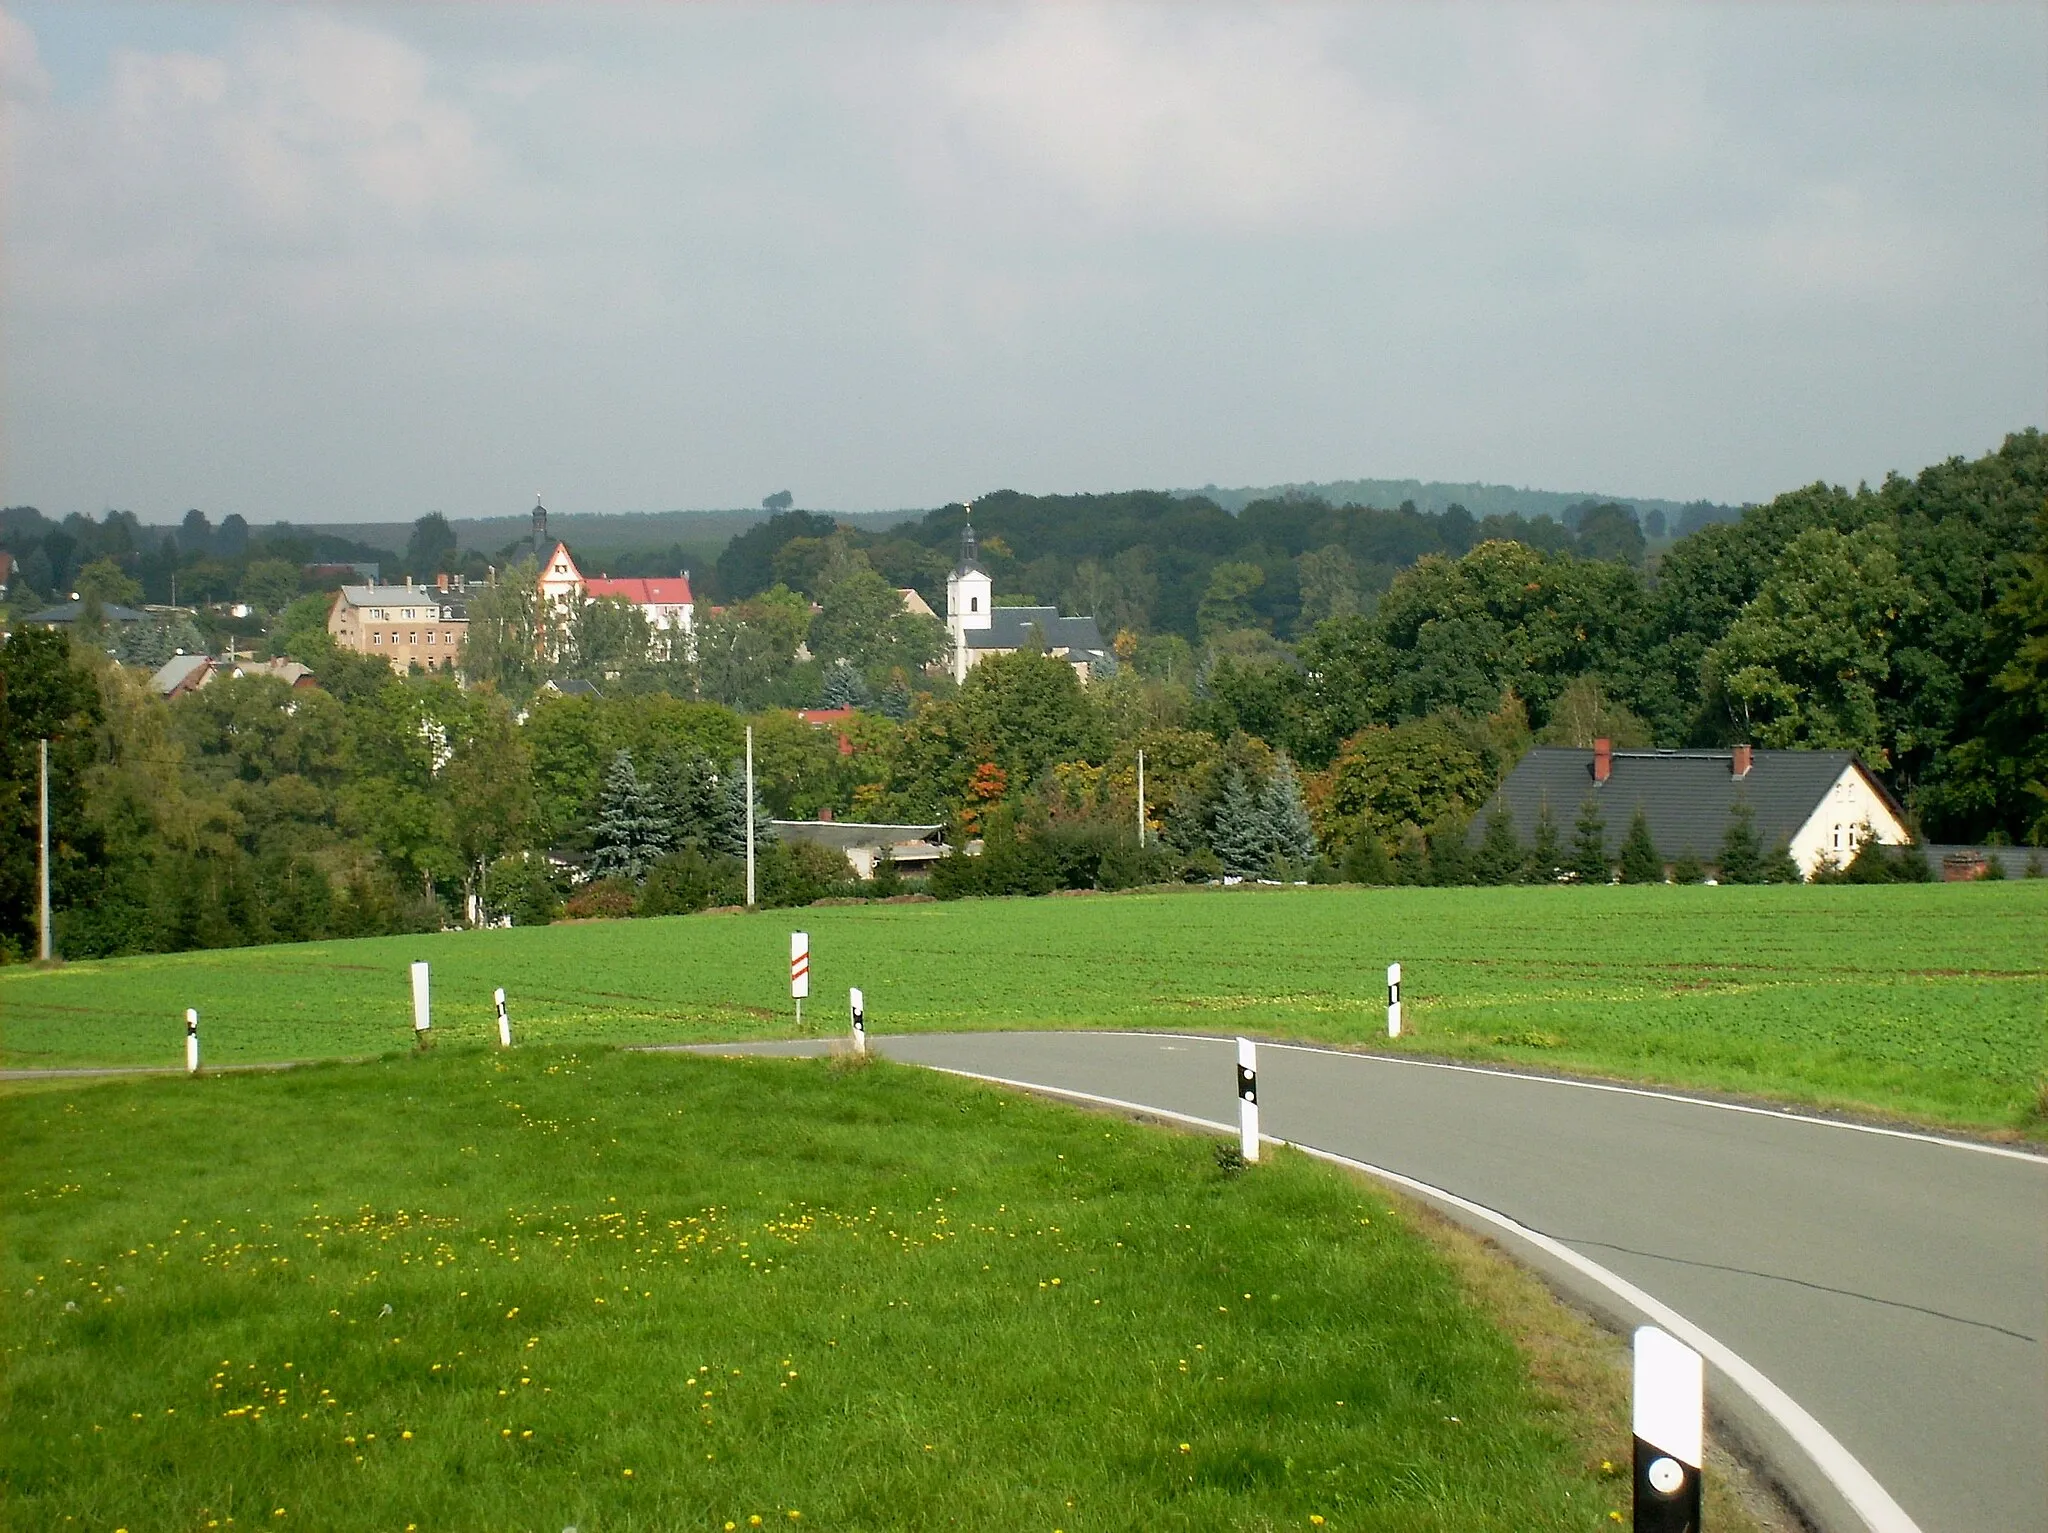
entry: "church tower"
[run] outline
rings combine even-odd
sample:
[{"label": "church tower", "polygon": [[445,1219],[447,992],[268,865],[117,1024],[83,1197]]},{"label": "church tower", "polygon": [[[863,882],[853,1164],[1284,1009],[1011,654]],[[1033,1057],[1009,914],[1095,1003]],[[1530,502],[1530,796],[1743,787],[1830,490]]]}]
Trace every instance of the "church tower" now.
[{"label": "church tower", "polygon": [[963,681],[969,666],[967,633],[974,630],[987,630],[993,627],[992,578],[979,563],[975,536],[970,523],[963,528],[961,558],[947,581],[947,622],[952,644],[951,669],[956,681]]},{"label": "church tower", "polygon": [[533,555],[537,565],[544,564],[552,551],[553,546],[549,540],[547,526],[547,512],[538,495],[532,514],[532,539]]}]

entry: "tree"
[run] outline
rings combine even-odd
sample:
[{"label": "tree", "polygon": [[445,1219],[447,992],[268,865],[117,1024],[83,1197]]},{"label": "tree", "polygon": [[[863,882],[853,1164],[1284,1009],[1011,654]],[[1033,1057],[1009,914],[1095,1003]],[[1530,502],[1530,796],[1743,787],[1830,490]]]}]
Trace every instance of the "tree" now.
[{"label": "tree", "polygon": [[845,660],[838,660],[827,670],[819,700],[819,708],[828,710],[845,708],[860,709],[873,708],[874,697],[861,673]]},{"label": "tree", "polygon": [[1609,502],[1584,508],[1578,518],[1575,530],[1577,550],[1581,557],[1599,560],[1616,560],[1640,569],[1645,559],[1646,545],[1634,507]]},{"label": "tree", "polygon": [[761,502],[762,508],[772,513],[788,511],[793,505],[793,493],[785,489],[766,496]]},{"label": "tree", "polygon": [[51,869],[53,904],[61,909],[88,888],[91,870],[104,854],[89,819],[86,786],[94,751],[94,731],[104,715],[93,671],[74,657],[68,636],[50,630],[20,629],[0,644],[0,950],[15,958],[35,953],[38,894],[39,739],[50,739]]},{"label": "tree", "polygon": [[300,595],[300,571],[297,565],[282,559],[261,559],[252,561],[245,570],[240,585],[240,594],[254,609],[267,615],[282,613]]},{"label": "tree", "polygon": [[866,565],[864,558],[821,593],[821,610],[809,623],[809,646],[820,661],[846,663],[863,670],[884,660],[890,622],[903,613],[903,600],[898,591]]},{"label": "tree", "polygon": [[495,862],[524,847],[533,816],[531,777],[525,747],[508,702],[490,693],[473,694],[469,715],[441,781],[450,806],[453,840],[464,861],[464,917],[473,924],[482,918],[488,905],[488,870]]},{"label": "tree", "polygon": [[1317,845],[1315,834],[1303,800],[1299,780],[1291,761],[1282,752],[1260,793],[1259,807],[1271,846],[1268,866],[1302,870],[1316,857]]},{"label": "tree", "polygon": [[1528,878],[1531,883],[1555,883],[1560,879],[1566,868],[1560,848],[1556,823],[1547,798],[1540,804],[1528,865]]},{"label": "tree", "polygon": [[1341,844],[1358,833],[1377,835],[1382,841],[1397,840],[1403,825],[1432,826],[1447,818],[1468,815],[1494,793],[1495,774],[1480,747],[1449,717],[1434,717],[1394,727],[1372,726],[1347,739],[1326,775],[1316,808],[1323,839]]},{"label": "tree", "polygon": [[144,599],[142,585],[125,573],[110,557],[100,557],[80,569],[74,578],[74,587],[80,597],[90,603],[132,605]]},{"label": "tree", "polygon": [[1354,614],[1360,610],[1359,577],[1356,563],[1341,545],[1334,544],[1300,556],[1296,561],[1300,593],[1300,610],[1296,626],[1296,632],[1305,633],[1321,622]]},{"label": "tree", "polygon": [[1913,602],[1913,592],[1899,571],[1895,535],[1887,525],[1873,525],[1847,535],[1828,527],[1801,532],[1781,553],[1774,572],[1705,658],[1710,694],[1718,698],[1735,737],[1773,747],[1848,748],[1881,767],[1891,760],[1877,694],[1891,670],[1889,632]]},{"label": "tree", "polygon": [[1620,876],[1622,882],[1632,884],[1661,883],[1664,879],[1664,863],[1655,846],[1645,811],[1638,805],[1621,849]]},{"label": "tree", "polygon": [[1576,822],[1569,866],[1580,882],[1603,884],[1610,881],[1611,867],[1605,845],[1605,824],[1602,809],[1596,796],[1590,794],[1583,800]]},{"label": "tree", "polygon": [[1473,860],[1473,873],[1479,884],[1500,885],[1519,882],[1523,874],[1528,855],[1518,836],[1513,816],[1504,805],[1497,804],[1486,816],[1482,840]]},{"label": "tree", "polygon": [[1273,839],[1257,794],[1234,763],[1227,767],[1215,811],[1212,847],[1227,873],[1239,877],[1259,877],[1269,872]]},{"label": "tree", "polygon": [[429,577],[451,567],[451,557],[457,550],[457,539],[445,515],[437,510],[422,516],[414,522],[406,553],[405,563],[407,571],[416,576]]},{"label": "tree", "polygon": [[1754,884],[1764,882],[1765,859],[1755,824],[1754,810],[1747,802],[1737,801],[1721,845],[1718,869],[1719,882],[1726,884]]},{"label": "tree", "polygon": [[1223,562],[1214,566],[1198,608],[1197,619],[1201,634],[1206,639],[1227,631],[1257,626],[1250,602],[1251,596],[1265,584],[1265,572],[1259,565],[1245,562]]},{"label": "tree", "polygon": [[1343,876],[1346,882],[1380,886],[1389,885],[1395,881],[1394,870],[1384,848],[1376,836],[1366,832],[1353,838],[1342,865]]},{"label": "tree", "polygon": [[537,586],[537,567],[530,558],[504,569],[496,582],[471,592],[468,605],[468,626],[461,659],[462,672],[473,681],[489,683],[515,702],[525,702],[540,681],[541,655],[554,648]]},{"label": "tree", "polygon": [[1589,675],[1574,679],[1552,703],[1548,724],[1536,737],[1537,743],[1590,750],[1598,739],[1607,738],[1615,749],[1640,750],[1655,743],[1650,726],[1614,700],[1600,677]]},{"label": "tree", "polygon": [[594,681],[630,672],[648,664],[651,634],[644,610],[625,599],[608,597],[586,602],[578,608],[568,624],[567,641],[562,650],[562,663],[569,672]]},{"label": "tree", "polygon": [[637,881],[669,848],[668,827],[660,811],[639,780],[630,751],[619,750],[606,776],[599,815],[593,827],[593,849],[590,868],[594,878],[623,878]]}]

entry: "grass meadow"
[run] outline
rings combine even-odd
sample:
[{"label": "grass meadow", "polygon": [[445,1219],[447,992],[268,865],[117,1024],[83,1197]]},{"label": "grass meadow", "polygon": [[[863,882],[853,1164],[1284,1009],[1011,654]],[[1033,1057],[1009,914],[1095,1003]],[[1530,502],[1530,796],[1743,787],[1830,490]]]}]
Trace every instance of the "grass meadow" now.
[{"label": "grass meadow", "polygon": [[[1605,1528],[1624,1501],[1625,1414],[1589,1429],[1461,1287],[1456,1267],[1367,1185],[1289,1153],[1233,1174],[1210,1142],[905,1069],[563,1049],[442,1048],[428,1055],[278,1073],[57,1083],[12,1091],[1,1116],[5,1523],[22,1529],[623,1530],[826,1528],[1540,1530]],[[519,934],[590,962],[629,938],[751,932],[751,923],[707,922]],[[143,974],[232,975],[286,987],[277,949],[205,966],[139,964]],[[1022,906],[908,916],[972,931]],[[837,932],[905,916],[828,911]],[[520,942],[429,947],[432,952],[518,952]],[[323,1038],[318,1020],[264,1040]],[[299,992],[331,971],[308,964]]]},{"label": "grass meadow", "polygon": [[[979,1028],[1126,1028],[1227,1032],[1504,1062],[1751,1094],[1951,1126],[2039,1135],[2048,1129],[2048,882],[1967,885],[1425,889],[1243,889],[817,908],[267,947],[0,970],[0,1060],[11,1067],[180,1063],[184,1007],[200,1007],[207,1060],[217,1063],[375,1055],[410,1044],[408,961],[433,962],[437,1039],[485,1041],[494,1035],[491,990],[505,986],[519,1038],[548,1044],[765,1038],[795,1032],[786,979],[788,931],[800,925],[813,937],[812,1030],[842,1028],[846,987],[863,987],[873,1033]],[[1384,1039],[1384,965],[1403,962],[1408,1031],[1397,1045]]]}]

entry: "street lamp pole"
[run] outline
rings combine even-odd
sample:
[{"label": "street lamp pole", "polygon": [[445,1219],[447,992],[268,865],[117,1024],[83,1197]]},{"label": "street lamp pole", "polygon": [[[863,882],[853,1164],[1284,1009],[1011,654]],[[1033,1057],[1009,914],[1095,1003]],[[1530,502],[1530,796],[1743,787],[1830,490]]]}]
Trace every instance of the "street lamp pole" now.
[{"label": "street lamp pole", "polygon": [[50,854],[48,739],[39,739],[39,957],[46,962],[52,958],[49,858]]}]

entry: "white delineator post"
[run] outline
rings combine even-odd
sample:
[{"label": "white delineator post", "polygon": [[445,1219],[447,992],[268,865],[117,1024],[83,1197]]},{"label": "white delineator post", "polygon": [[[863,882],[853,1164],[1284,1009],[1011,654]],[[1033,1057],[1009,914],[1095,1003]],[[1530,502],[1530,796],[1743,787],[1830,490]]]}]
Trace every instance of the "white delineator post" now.
[{"label": "white delineator post", "polygon": [[1259,1158],[1259,1115],[1256,1076],[1256,1045],[1251,1039],[1239,1038],[1237,1042],[1237,1091],[1240,1103],[1241,1153],[1246,1163],[1255,1163]]},{"label": "white delineator post", "polygon": [[501,1046],[509,1048],[512,1042],[504,988],[497,988],[494,993],[494,998]]},{"label": "white delineator post", "polygon": [[429,980],[429,965],[425,960],[411,963],[410,972],[416,1042],[420,1048],[426,1048],[428,1041],[428,1033],[431,1026]]},{"label": "white delineator post", "polygon": [[809,995],[809,941],[807,932],[792,931],[790,943],[790,986],[796,1009],[796,1019],[799,1029],[802,1024],[802,1000]]},{"label": "white delineator post", "polygon": [[862,989],[850,988],[849,992],[852,1038],[855,1053],[864,1055],[866,1051],[864,1000]]},{"label": "white delineator post", "polygon": [[186,1067],[189,1074],[196,1074],[199,1068],[200,1058],[200,1050],[198,1028],[199,1015],[196,1009],[188,1008],[185,1013],[186,1031]]},{"label": "white delineator post", "polygon": [[1389,965],[1387,971],[1387,1031],[1390,1038],[1399,1038],[1402,1030],[1401,967],[1399,961]]},{"label": "white delineator post", "polygon": [[751,909],[756,901],[756,877],[754,807],[753,733],[752,726],[747,726],[745,734],[746,750],[745,756],[746,878],[746,905]]},{"label": "white delineator post", "polygon": [[1643,1326],[1634,1333],[1633,1424],[1633,1533],[1697,1533],[1701,1526],[1704,1419],[1704,1369],[1701,1355],[1655,1326]]}]

